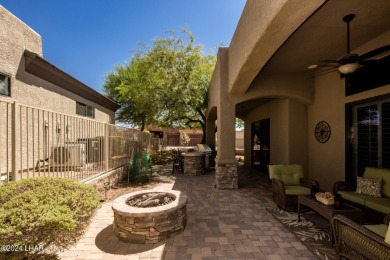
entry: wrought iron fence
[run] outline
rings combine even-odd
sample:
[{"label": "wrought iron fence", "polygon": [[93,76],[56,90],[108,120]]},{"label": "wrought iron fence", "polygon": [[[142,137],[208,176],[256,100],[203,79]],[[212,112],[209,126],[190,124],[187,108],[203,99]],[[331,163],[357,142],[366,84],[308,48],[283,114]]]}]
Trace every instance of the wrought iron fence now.
[{"label": "wrought iron fence", "polygon": [[86,118],[59,113],[23,105],[13,102],[0,100],[0,184],[12,180],[17,180],[37,176],[54,176],[73,179],[79,181],[85,181],[119,166],[129,163],[135,153],[149,149],[152,143],[150,133],[145,133],[138,130],[113,125]]}]

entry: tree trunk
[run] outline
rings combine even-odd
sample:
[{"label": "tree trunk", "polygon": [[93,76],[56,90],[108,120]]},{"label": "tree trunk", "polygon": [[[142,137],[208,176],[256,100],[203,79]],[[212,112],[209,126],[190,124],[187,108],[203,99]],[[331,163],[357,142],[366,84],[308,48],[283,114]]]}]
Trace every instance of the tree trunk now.
[{"label": "tree trunk", "polygon": [[201,123],[202,129],[203,134],[201,142],[202,144],[206,144],[206,125],[205,123]]},{"label": "tree trunk", "polygon": [[203,144],[207,143],[206,142],[206,117],[203,112],[200,108],[196,108],[196,110],[200,116],[201,116],[202,120],[200,120],[200,122],[202,129],[203,134],[201,142]]},{"label": "tree trunk", "polygon": [[141,122],[141,127],[140,131],[143,132],[145,128],[145,118],[143,118]]}]

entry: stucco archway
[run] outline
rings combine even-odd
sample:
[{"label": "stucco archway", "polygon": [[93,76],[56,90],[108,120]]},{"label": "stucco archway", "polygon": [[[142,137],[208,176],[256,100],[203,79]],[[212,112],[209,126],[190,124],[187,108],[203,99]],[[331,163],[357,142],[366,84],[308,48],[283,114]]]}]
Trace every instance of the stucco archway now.
[{"label": "stucco archway", "polygon": [[214,151],[215,151],[216,145],[216,128],[217,112],[217,108],[216,106],[212,106],[206,113],[206,144]]}]

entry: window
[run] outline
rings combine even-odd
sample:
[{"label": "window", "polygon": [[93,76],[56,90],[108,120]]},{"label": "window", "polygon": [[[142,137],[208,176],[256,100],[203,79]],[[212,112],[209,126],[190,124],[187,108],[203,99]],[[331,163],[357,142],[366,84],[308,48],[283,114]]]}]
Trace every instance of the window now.
[{"label": "window", "polygon": [[270,118],[261,120],[252,123],[252,167],[256,168],[266,173],[268,172],[267,165],[271,164],[270,163]]},{"label": "window", "polygon": [[349,130],[349,142],[351,146],[352,168],[353,176],[352,180],[357,176],[362,176],[366,167],[390,168],[390,98],[378,101],[352,106],[352,124]]},{"label": "window", "polygon": [[347,96],[359,93],[376,88],[390,84],[390,77],[388,76],[389,72],[390,60],[390,54],[380,59],[375,60],[375,63],[370,63],[370,66],[363,66],[353,73],[346,76],[346,94]]},{"label": "window", "polygon": [[0,74],[0,95],[10,96],[10,77],[6,75]]},{"label": "window", "polygon": [[95,108],[91,106],[86,105],[82,103],[76,102],[76,114],[83,116],[89,117],[91,118],[95,118]]}]

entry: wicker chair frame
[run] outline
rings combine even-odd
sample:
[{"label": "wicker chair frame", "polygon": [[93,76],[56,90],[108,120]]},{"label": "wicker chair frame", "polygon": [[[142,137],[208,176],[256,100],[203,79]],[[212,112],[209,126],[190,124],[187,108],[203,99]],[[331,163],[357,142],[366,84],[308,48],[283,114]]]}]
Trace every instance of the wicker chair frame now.
[{"label": "wicker chair frame", "polygon": [[[336,251],[339,259],[367,260],[376,259],[389,259],[390,253],[390,245],[384,242],[384,238],[342,215],[337,215],[332,218],[332,227]],[[390,217],[389,213],[385,218],[385,224],[388,224]]]},{"label": "wicker chair frame", "polygon": [[[298,199],[298,195],[287,195],[285,192],[285,186],[283,182],[281,180],[271,179],[272,185],[273,199],[276,204],[281,208],[285,210],[289,210],[293,207],[295,211],[297,209]],[[318,181],[302,178],[300,180],[300,185],[308,188],[312,188],[314,185],[318,191],[319,189],[319,185]]]}]

